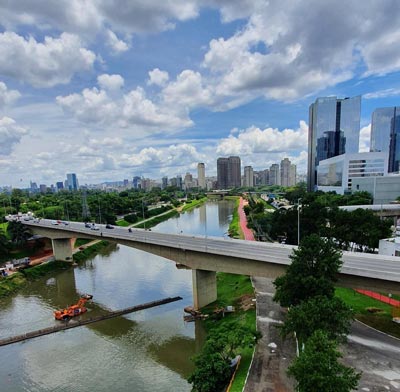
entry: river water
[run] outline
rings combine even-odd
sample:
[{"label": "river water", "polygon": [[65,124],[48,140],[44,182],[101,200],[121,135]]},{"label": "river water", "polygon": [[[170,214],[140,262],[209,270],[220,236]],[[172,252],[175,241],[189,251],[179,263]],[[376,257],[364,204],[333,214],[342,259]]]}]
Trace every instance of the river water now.
[{"label": "river water", "polygon": [[[93,294],[93,300],[88,304],[89,312],[80,317],[84,318],[150,301],[178,295],[184,298],[180,301],[117,318],[7,346],[0,347],[0,392],[39,391],[97,391],[177,392],[191,389],[186,379],[193,369],[190,359],[201,347],[204,340],[204,333],[200,323],[184,323],[183,318],[183,307],[192,304],[192,291],[191,270],[178,270],[173,262],[135,249],[119,245],[112,246],[74,269],[70,269],[36,280],[15,295],[0,301],[0,338],[6,337],[54,325],[53,310],[75,303],[83,292]],[[226,235],[234,205],[232,201],[210,202],[180,216],[161,223],[151,230],[164,232],[218,236]]]}]

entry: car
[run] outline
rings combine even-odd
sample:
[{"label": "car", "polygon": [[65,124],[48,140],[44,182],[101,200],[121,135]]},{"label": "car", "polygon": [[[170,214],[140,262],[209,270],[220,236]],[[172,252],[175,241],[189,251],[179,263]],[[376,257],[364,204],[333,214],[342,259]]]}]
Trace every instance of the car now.
[{"label": "car", "polygon": [[61,223],[67,226],[68,224],[69,226],[69,222],[65,221],[62,221]]},{"label": "car", "polygon": [[115,228],[111,225],[110,224],[106,224],[105,228],[106,226],[106,229],[113,229]]},{"label": "car", "polygon": [[85,225],[86,228],[91,228],[92,227],[91,224],[86,222]]},{"label": "car", "polygon": [[94,225],[92,227],[91,225],[91,230],[93,230],[98,231],[99,229],[100,228]]},{"label": "car", "polygon": [[54,220],[52,220],[51,223],[53,225],[58,225],[59,224],[58,221]]}]

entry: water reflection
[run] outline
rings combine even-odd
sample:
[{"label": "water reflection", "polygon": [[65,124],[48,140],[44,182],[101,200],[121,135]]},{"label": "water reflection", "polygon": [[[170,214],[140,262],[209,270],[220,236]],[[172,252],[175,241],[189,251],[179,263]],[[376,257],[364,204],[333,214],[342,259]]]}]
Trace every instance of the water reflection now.
[{"label": "water reflection", "polygon": [[[204,340],[204,333],[200,324],[183,322],[183,307],[192,304],[191,270],[176,270],[174,263],[129,247],[114,245],[84,263],[77,268],[60,271],[31,283],[16,295],[0,301],[0,338],[49,326],[57,322],[53,319],[53,310],[78,302],[81,293],[93,293],[93,301],[88,306],[89,312],[80,317],[88,317],[166,297],[179,295],[183,297],[182,301],[67,331],[0,348],[0,376],[2,380],[1,392],[28,391],[94,391],[101,392],[110,390],[151,392],[178,391],[190,391],[190,386],[185,379],[193,369],[189,358],[199,350]],[[234,203],[213,202],[158,225],[154,230],[192,234],[220,236],[226,233],[229,219]]]}]

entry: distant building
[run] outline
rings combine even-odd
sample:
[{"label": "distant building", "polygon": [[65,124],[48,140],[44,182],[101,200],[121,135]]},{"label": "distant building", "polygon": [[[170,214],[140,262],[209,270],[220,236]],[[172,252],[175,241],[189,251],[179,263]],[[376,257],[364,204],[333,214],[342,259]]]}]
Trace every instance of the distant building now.
[{"label": "distant building", "polygon": [[56,182],[56,187],[57,191],[61,191],[60,190],[64,189],[64,185],[62,181],[58,181],[60,182]]},{"label": "distant building", "polygon": [[68,173],[67,176],[67,189],[69,189],[71,191],[75,191],[79,189],[79,186],[77,177],[75,173]]},{"label": "distant building", "polygon": [[352,192],[365,191],[370,193],[373,199],[373,204],[386,204],[396,201],[400,194],[400,175],[388,175],[386,176],[376,176],[353,178],[352,183]]},{"label": "distant building", "polygon": [[289,177],[289,186],[295,186],[297,183],[297,166],[295,164],[291,164],[290,168]]},{"label": "distant building", "polygon": [[166,176],[165,175],[162,179],[162,189],[165,189],[168,185],[168,177]]},{"label": "distant building", "polygon": [[344,154],[320,162],[317,168],[317,189],[325,192],[334,191],[339,194],[350,193],[350,192],[360,190],[358,186],[355,190],[353,182],[362,177],[381,177],[387,175],[387,154],[382,152],[364,152],[366,153]]},{"label": "distant building", "polygon": [[244,169],[244,181],[243,185],[246,187],[254,187],[254,172],[252,166],[245,166]]},{"label": "distant building", "polygon": [[232,156],[228,158],[218,158],[217,163],[217,180],[219,189],[227,189],[241,186],[241,161],[239,157],[235,156]]},{"label": "distant building", "polygon": [[346,153],[358,153],[359,149],[360,120],[361,102],[361,96],[351,98],[339,99],[332,97],[317,98],[316,102],[311,104],[309,110],[308,160],[308,172],[307,187],[309,191],[314,191],[317,183],[317,167],[320,161],[327,159]]},{"label": "distant building", "polygon": [[44,194],[47,193],[47,186],[45,184],[41,184],[39,185],[40,193]]},{"label": "distant building", "polygon": [[379,108],[374,111],[372,115],[371,128],[370,151],[373,152],[386,152],[388,155],[388,173],[399,173],[400,153],[400,107],[388,107],[386,108]]},{"label": "distant building", "polygon": [[198,163],[197,169],[198,173],[198,184],[199,188],[204,189],[206,188],[205,173],[205,164],[203,163]]},{"label": "distant building", "polygon": [[183,185],[182,181],[182,177],[179,175],[177,175],[176,180],[176,185],[178,189],[182,190],[182,185]]},{"label": "distant building", "polygon": [[123,181],[123,185],[124,187],[128,187],[129,185],[129,180],[128,179],[124,179]]},{"label": "distant building", "polygon": [[184,187],[186,190],[192,188],[193,182],[193,178],[192,174],[187,172],[184,179]]},{"label": "distant building", "polygon": [[273,164],[270,166],[269,173],[269,185],[280,185],[280,180],[281,176],[280,173],[280,169],[279,164]]},{"label": "distant building", "polygon": [[33,193],[37,193],[39,190],[36,182],[34,182],[30,181],[30,191]]},{"label": "distant building", "polygon": [[139,176],[134,176],[132,182],[133,188],[136,189],[141,189],[141,177]]}]

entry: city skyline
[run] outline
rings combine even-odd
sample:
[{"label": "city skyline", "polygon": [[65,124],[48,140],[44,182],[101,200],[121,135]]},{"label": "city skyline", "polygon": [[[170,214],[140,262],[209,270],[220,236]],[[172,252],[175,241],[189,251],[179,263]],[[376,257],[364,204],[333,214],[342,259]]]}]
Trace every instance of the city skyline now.
[{"label": "city skyline", "polygon": [[[361,112],[360,151],[369,151],[371,116],[375,109],[398,106],[400,91],[400,55],[396,49],[400,3],[367,1],[362,6],[355,0],[342,4],[316,1],[306,7],[300,2],[283,1],[219,2],[179,1],[159,7],[159,3],[115,2],[112,8],[103,1],[41,1],[41,7],[25,4],[23,13],[17,1],[0,5],[0,49],[3,55],[0,61],[0,186],[28,187],[31,180],[41,183],[55,183],[67,173],[76,172],[81,183],[97,183],[138,176],[157,178],[196,173],[198,162],[204,162],[208,176],[217,174],[216,160],[218,156],[240,156],[243,164],[259,171],[287,157],[296,166],[298,174],[306,174],[307,167],[308,107],[319,97],[335,96],[342,98],[362,95]],[[324,28],[332,25],[328,35]]]}]

